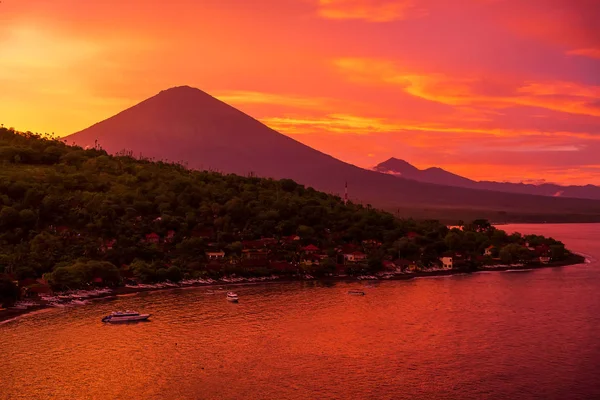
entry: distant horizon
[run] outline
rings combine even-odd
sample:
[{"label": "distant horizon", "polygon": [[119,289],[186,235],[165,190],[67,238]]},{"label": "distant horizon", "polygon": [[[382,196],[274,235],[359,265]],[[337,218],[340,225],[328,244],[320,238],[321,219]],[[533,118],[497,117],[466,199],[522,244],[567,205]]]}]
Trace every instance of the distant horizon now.
[{"label": "distant horizon", "polygon": [[470,179],[514,182],[547,180],[561,184],[600,184],[600,74],[600,35],[597,27],[600,11],[594,0],[576,1],[466,0],[458,7],[445,0],[266,0],[257,4],[236,0],[150,3],[137,0],[90,3],[71,0],[4,0],[1,5],[0,48],[3,92],[0,96],[1,123],[23,130],[69,135],[103,120],[171,86],[187,85],[199,88],[250,115],[283,134],[344,161],[367,169],[390,157],[408,159],[418,166],[438,166]]}]

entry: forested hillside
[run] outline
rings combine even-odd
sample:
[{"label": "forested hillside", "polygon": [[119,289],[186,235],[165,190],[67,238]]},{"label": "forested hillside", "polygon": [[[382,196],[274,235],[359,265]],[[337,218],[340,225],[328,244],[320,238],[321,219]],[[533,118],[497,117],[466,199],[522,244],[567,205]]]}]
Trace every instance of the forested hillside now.
[{"label": "forested hillside", "polygon": [[[341,199],[301,186],[290,180],[273,180],[188,170],[179,165],[137,160],[127,156],[110,156],[100,149],[84,149],[68,146],[59,141],[2,129],[0,133],[0,224],[1,266],[17,274],[19,278],[40,276],[55,267],[81,258],[106,260],[117,266],[129,264],[136,259],[185,267],[187,262],[203,260],[205,251],[228,249],[237,251],[241,241],[275,236],[280,237],[296,234],[305,242],[325,244],[332,240],[356,242],[366,239],[391,241],[405,233],[392,215],[353,204],[344,205]],[[160,239],[146,237],[155,233]]]},{"label": "forested hillside", "polygon": [[[462,230],[450,230],[436,221],[398,220],[388,213],[352,203],[345,204],[340,198],[307,188],[288,179],[276,180],[189,170],[180,165],[134,159],[130,155],[110,156],[100,148],[86,149],[66,145],[60,141],[31,134],[23,134],[2,128],[0,135],[0,270],[20,280],[44,276],[54,288],[75,288],[89,283],[118,284],[125,278],[135,278],[142,281],[179,280],[186,274],[193,276],[228,274],[312,273],[317,275],[342,270],[349,273],[380,270],[385,260],[406,259],[419,266],[429,266],[439,262],[439,257],[450,252],[461,252],[456,256],[472,263],[490,243],[497,246],[523,241],[520,236],[509,236],[481,221]],[[563,256],[563,244],[543,240],[537,244],[559,245],[556,256]]]}]

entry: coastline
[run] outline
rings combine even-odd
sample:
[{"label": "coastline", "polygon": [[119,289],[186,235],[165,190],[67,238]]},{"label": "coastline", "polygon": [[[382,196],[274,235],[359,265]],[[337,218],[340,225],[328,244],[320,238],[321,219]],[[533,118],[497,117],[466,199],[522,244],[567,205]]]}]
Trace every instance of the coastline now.
[{"label": "coastline", "polygon": [[[582,254],[574,253],[572,257],[563,261],[546,264],[484,266],[473,271],[455,270],[439,270],[400,274],[396,274],[373,278],[374,277],[333,276],[318,278],[304,279],[300,277],[278,277],[270,279],[254,280],[242,279],[234,282],[221,280],[207,283],[179,284],[165,285],[161,287],[131,286],[118,287],[110,292],[88,297],[87,300],[98,300],[130,295],[140,293],[182,289],[219,287],[224,286],[246,286],[259,284],[272,283],[317,282],[350,282],[376,281],[380,282],[410,280],[417,278],[460,275],[468,275],[480,272],[510,272],[529,271],[537,269],[562,267],[574,265],[587,264],[592,261]],[[50,305],[44,303],[24,309],[6,309],[0,310],[0,325],[16,319],[21,316],[34,313],[45,309],[54,308]]]}]

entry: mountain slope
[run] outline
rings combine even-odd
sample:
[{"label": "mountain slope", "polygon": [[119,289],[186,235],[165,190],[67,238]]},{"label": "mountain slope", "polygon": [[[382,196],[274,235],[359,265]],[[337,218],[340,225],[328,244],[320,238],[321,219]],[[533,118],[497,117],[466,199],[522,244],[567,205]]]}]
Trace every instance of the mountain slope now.
[{"label": "mountain slope", "polygon": [[600,205],[588,201],[575,199],[561,199],[471,190],[453,187],[442,187],[370,171],[348,164],[311,148],[273,130],[249,116],[199,90],[188,87],[178,87],[163,91],[157,95],[100,123],[66,138],[67,142],[83,146],[93,146],[96,140],[107,151],[113,153],[126,149],[147,157],[186,162],[190,168],[215,170],[245,175],[249,173],[264,177],[289,178],[323,191],[341,194],[347,181],[351,197],[384,208],[407,206],[461,207],[502,210],[514,210],[544,213],[600,214]]},{"label": "mountain slope", "polygon": [[377,165],[374,169],[379,172],[386,173],[402,177],[408,179],[442,185],[464,187],[476,188],[477,182],[471,180],[444,170],[438,167],[434,167],[423,170],[418,169],[406,161],[395,158],[390,159]]},{"label": "mountain slope", "polygon": [[595,199],[600,200],[600,187],[592,185],[580,186],[564,186],[553,184],[543,184],[539,185],[519,183],[484,181],[476,181],[452,173],[436,167],[421,170],[413,166],[406,161],[395,158],[390,158],[374,167],[375,172],[376,171],[422,182],[475,189],[497,191],[502,192],[545,196],[578,198],[587,199]]}]

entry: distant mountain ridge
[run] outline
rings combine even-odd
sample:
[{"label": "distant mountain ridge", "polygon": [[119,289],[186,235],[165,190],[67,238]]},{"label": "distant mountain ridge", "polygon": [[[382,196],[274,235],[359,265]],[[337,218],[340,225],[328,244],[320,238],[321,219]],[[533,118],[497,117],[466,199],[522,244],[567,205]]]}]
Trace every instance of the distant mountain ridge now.
[{"label": "distant mountain ridge", "polygon": [[486,181],[477,181],[466,178],[437,167],[433,167],[421,170],[415,167],[406,161],[393,157],[373,167],[375,171],[405,178],[421,182],[465,188],[513,193],[558,197],[565,197],[600,200],[600,187],[592,185],[578,186],[574,185],[570,186],[565,186],[547,183],[537,185],[533,184]]},{"label": "distant mountain ridge", "polygon": [[[210,169],[222,172],[273,178],[277,179],[288,178],[321,191],[340,194],[344,193],[344,184],[348,183],[350,199],[389,209],[404,207],[413,209],[436,208],[458,208],[512,211],[556,215],[589,215],[600,216],[600,204],[580,199],[562,199],[494,192],[456,187],[440,186],[408,179],[403,179],[354,166],[311,148],[270,128],[253,118],[198,89],[185,86],[166,90],[114,116],[65,138],[69,144],[74,143],[82,147],[93,146],[97,143],[110,153],[129,150],[136,156],[141,155],[151,158],[185,162],[192,169]],[[586,216],[575,219],[588,220]]]}]

